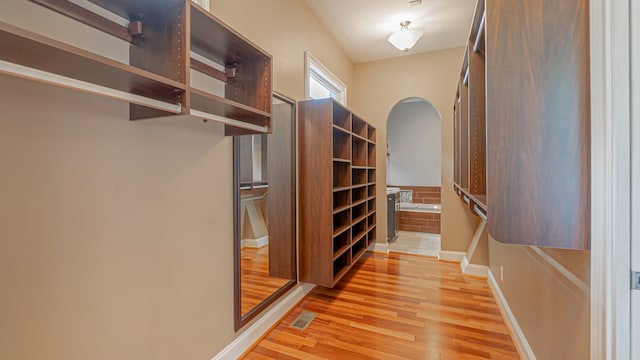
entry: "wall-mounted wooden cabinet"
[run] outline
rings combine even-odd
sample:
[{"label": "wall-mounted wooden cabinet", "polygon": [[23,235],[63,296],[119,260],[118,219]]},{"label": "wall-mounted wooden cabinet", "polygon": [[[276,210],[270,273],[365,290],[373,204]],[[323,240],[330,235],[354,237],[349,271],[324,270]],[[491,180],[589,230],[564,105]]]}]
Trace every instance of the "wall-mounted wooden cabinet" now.
[{"label": "wall-mounted wooden cabinet", "polygon": [[[68,0],[29,0],[101,31],[130,44],[129,63],[122,63],[8,24],[0,23],[0,72],[7,74],[128,101],[131,105],[130,116],[131,120],[168,116],[191,116],[225,123],[227,135],[268,132],[271,126],[271,56],[257,47],[202,8],[189,1],[159,0],[90,0],[95,6],[82,7]],[[197,88],[192,84],[191,69],[206,77],[204,88]],[[224,95],[208,90],[217,87],[224,88]]]},{"label": "wall-mounted wooden cabinet", "polygon": [[299,150],[300,229],[299,246],[300,280],[328,287],[334,286],[376,239],[376,207],[375,128],[333,100],[324,99],[299,102],[299,124],[298,128]]},{"label": "wall-mounted wooden cabinet", "polygon": [[560,2],[549,0],[535,0],[523,2],[492,0],[480,0],[477,6],[454,107],[455,147],[455,170],[454,179],[456,191],[472,205],[484,206],[488,220],[488,233],[500,242],[564,248],[590,249],[590,164],[589,51],[588,0],[572,0]]}]

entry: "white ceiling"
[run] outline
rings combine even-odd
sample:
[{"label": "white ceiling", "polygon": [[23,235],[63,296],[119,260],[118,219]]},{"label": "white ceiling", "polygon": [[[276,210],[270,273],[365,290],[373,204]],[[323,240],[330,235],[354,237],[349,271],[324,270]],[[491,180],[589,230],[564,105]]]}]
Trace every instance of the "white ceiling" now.
[{"label": "white ceiling", "polygon": [[[364,62],[463,46],[468,36],[476,0],[423,0],[421,5],[409,6],[408,0],[304,0],[331,33],[354,63]],[[400,28],[400,22],[404,20],[411,20],[409,28],[422,29],[424,33],[422,37],[414,47],[405,54],[386,41],[389,35]]]}]

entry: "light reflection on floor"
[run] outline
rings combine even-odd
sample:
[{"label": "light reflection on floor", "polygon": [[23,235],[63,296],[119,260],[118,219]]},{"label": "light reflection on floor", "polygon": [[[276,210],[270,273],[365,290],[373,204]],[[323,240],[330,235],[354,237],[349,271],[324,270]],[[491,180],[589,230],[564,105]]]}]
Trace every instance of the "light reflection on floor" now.
[{"label": "light reflection on floor", "polygon": [[389,248],[391,252],[438,257],[440,250],[440,234],[434,234],[403,231],[399,231],[396,241],[389,244]]}]

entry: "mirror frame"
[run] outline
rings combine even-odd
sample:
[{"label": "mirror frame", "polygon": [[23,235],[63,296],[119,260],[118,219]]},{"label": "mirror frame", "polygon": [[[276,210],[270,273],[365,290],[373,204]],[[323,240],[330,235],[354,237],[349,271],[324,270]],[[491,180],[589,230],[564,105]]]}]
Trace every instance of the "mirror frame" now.
[{"label": "mirror frame", "polygon": [[294,218],[292,222],[293,239],[292,250],[293,278],[279,289],[266,298],[259,304],[245,314],[242,314],[241,273],[241,267],[240,210],[240,165],[239,160],[240,146],[240,142],[237,136],[233,136],[233,205],[234,217],[233,224],[234,228],[233,232],[234,236],[234,318],[235,332],[240,329],[265,309],[297,284],[297,263],[296,259],[297,255],[297,179],[296,175],[297,163],[297,108],[295,100],[274,91],[272,94],[272,100],[277,99],[291,105],[293,110],[292,117],[293,124],[292,125],[293,150],[292,163],[292,177],[295,189],[292,198],[292,205],[294,209]]}]

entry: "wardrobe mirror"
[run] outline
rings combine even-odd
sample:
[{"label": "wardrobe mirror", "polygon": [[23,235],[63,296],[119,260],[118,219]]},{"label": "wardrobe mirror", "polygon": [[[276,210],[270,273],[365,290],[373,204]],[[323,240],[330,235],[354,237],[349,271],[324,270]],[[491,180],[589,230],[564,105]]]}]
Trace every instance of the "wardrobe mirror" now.
[{"label": "wardrobe mirror", "polygon": [[234,136],[234,205],[235,295],[236,331],[296,283],[295,253],[296,215],[295,184],[295,102],[279,94],[273,94],[272,134]]}]

